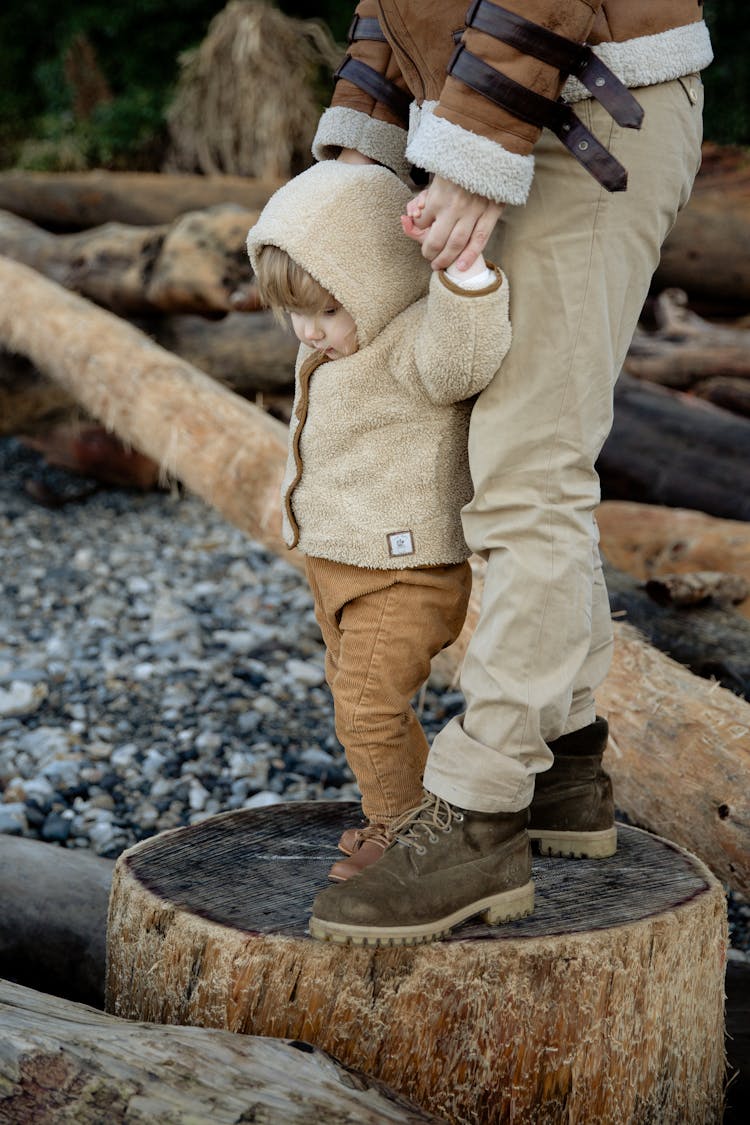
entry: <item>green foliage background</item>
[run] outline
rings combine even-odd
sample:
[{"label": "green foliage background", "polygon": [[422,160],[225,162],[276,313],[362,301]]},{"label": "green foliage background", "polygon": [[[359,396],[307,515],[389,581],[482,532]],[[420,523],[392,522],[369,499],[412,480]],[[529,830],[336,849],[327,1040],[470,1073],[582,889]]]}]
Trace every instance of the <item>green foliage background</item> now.
[{"label": "green foliage background", "polygon": [[[163,110],[178,74],[178,54],[202,41],[211,18],[224,6],[224,0],[87,0],[12,0],[0,9],[0,166],[10,166],[22,156],[29,167],[93,166],[143,168],[158,167],[164,138]],[[750,144],[750,22],[744,0],[714,0],[706,5],[706,16],[712,31],[717,61],[706,71],[706,137],[724,143]],[[63,66],[64,53],[73,36],[82,32],[89,38],[114,96],[113,102],[99,106],[88,122],[75,121]],[[343,42],[355,0],[323,0],[308,3],[280,0],[280,8],[303,19],[314,15],[325,19],[338,40]]]}]

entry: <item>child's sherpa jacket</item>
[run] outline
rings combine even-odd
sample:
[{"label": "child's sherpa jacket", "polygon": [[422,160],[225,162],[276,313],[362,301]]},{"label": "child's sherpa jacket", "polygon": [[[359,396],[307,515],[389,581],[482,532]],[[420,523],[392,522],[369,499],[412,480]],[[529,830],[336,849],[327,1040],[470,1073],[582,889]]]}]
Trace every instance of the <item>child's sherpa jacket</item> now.
[{"label": "child's sherpa jacket", "polygon": [[404,235],[399,222],[411,193],[391,171],[381,167],[324,162],[307,170],[275,192],[248,236],[248,250],[254,267],[260,247],[270,243],[286,251],[348,310],[356,322],[359,351],[332,361],[303,343],[298,355],[288,463],[283,488],[285,541],[307,554],[365,568],[405,568],[461,562],[469,553],[461,530],[460,509],[472,496],[466,446],[471,398],[491,381],[510,345],[507,282],[498,269],[494,283],[477,292],[458,289],[441,273],[432,273],[417,244]]}]

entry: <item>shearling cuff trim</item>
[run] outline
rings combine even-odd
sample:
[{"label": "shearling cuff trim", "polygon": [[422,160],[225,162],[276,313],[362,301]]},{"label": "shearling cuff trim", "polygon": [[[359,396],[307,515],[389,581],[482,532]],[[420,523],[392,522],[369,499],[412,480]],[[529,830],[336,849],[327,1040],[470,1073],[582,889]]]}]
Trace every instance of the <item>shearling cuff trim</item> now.
[{"label": "shearling cuff trim", "polygon": [[358,151],[390,169],[403,179],[408,179],[411,165],[405,160],[406,131],[398,126],[372,118],[365,113],[343,106],[335,106],[327,109],[321,117],[312,145],[313,156],[319,161],[336,158],[341,148],[350,148]]},{"label": "shearling cuff trim", "polygon": [[[652,85],[669,81],[700,70],[709,65],[713,58],[710,36],[705,22],[700,21],[653,35],[640,37],[622,42],[606,42],[593,47],[594,52],[611,71],[629,88]],[[566,101],[575,102],[591,97],[590,92],[575,77],[569,77],[561,92]]]},{"label": "shearling cuff trim", "polygon": [[412,164],[443,177],[471,192],[500,203],[520,205],[526,202],[533,177],[534,159],[507,151],[498,143],[474,133],[429,112],[424,105],[418,127],[406,150],[407,158]]}]

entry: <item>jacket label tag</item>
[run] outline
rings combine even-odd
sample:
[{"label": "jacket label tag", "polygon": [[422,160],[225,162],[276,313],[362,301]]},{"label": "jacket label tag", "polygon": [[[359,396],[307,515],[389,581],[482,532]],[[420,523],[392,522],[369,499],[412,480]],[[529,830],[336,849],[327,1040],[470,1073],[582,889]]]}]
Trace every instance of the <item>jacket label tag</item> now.
[{"label": "jacket label tag", "polygon": [[405,556],[414,554],[414,545],[412,532],[408,530],[387,534],[389,553],[392,557]]}]

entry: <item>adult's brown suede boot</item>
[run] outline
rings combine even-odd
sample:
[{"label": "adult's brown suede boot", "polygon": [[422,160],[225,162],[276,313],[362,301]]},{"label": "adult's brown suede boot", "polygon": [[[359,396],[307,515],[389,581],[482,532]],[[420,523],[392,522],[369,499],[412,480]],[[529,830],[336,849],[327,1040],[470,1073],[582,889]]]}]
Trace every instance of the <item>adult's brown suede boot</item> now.
[{"label": "adult's brown suede boot", "polygon": [[615,854],[617,846],[617,834],[614,822],[614,806],[611,780],[602,767],[602,757],[607,744],[608,724],[604,718],[597,718],[593,724],[548,743],[554,755],[554,763],[548,771],[536,775],[534,795],[530,810],[529,837],[543,855],[576,858],[605,858]]},{"label": "adult's brown suede boot", "polygon": [[440,939],[469,917],[480,916],[491,925],[528,915],[534,909],[530,846],[527,831],[528,812],[487,814],[460,809],[427,792],[422,803],[391,828],[394,840],[381,859],[341,885],[328,888],[315,898],[309,932],[315,938],[346,943],[376,945],[408,945]]}]

